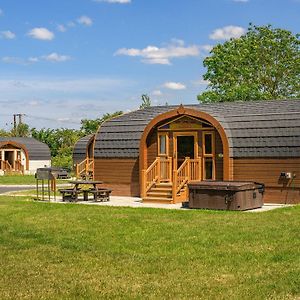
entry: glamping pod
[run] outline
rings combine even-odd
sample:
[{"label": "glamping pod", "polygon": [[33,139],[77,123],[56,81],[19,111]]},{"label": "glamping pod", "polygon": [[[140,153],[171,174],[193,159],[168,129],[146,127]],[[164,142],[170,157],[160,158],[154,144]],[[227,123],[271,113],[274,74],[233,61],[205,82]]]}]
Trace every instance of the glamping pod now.
[{"label": "glamping pod", "polygon": [[46,167],[51,167],[51,156],[49,147],[45,144],[33,138],[23,137],[0,137],[0,170],[1,174],[10,173],[35,174],[37,168]]},{"label": "glamping pod", "polygon": [[93,161],[93,156],[94,138],[94,134],[90,134],[78,140],[74,147],[73,152],[73,163],[77,178],[93,178],[93,168],[94,170]]},{"label": "glamping pod", "polygon": [[268,101],[232,102],[209,104],[151,107],[122,115],[102,124],[95,136],[94,155],[94,179],[103,180],[113,191],[115,195],[141,196],[144,201],[170,203],[182,202],[188,198],[188,191],[187,184],[194,181],[209,180],[230,180],[259,182],[265,184],[266,190],[264,202],[293,203],[300,202],[300,100],[277,100]]}]

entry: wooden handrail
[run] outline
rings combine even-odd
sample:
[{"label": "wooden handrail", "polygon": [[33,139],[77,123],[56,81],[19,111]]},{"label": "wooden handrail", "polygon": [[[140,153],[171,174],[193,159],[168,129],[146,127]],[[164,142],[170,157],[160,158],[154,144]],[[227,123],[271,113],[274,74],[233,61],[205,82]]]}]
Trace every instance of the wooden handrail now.
[{"label": "wooden handrail", "polygon": [[20,172],[24,173],[24,167],[21,162],[20,160],[16,160],[15,163],[15,169],[14,167],[15,171],[22,171]]},{"label": "wooden handrail", "polygon": [[201,158],[197,158],[195,159],[191,159],[190,162],[190,174],[189,179],[190,181],[201,180]]},{"label": "wooden handrail", "polygon": [[89,159],[88,168],[87,167],[88,171],[93,171],[94,167],[94,160],[93,159]]},{"label": "wooden handrail", "polygon": [[93,174],[94,166],[94,160],[87,157],[86,159],[85,159],[81,162],[77,164],[76,165],[76,177],[79,177],[83,175],[86,176],[90,174],[92,172]]},{"label": "wooden handrail", "polygon": [[76,165],[76,174],[79,175],[84,169],[85,171],[86,163],[87,159],[84,159],[83,161],[77,164]]},{"label": "wooden handrail", "polygon": [[154,161],[148,168],[145,172],[144,176],[145,182],[145,193],[148,192],[151,187],[157,182],[159,178],[158,171],[158,166],[160,162],[160,158],[158,156]]},{"label": "wooden handrail", "polygon": [[179,193],[183,186],[188,182],[189,178],[189,172],[190,162],[190,158],[187,157],[177,171],[177,179],[174,183],[176,194]]},{"label": "wooden handrail", "polygon": [[170,157],[167,158],[157,157],[154,161],[147,169],[148,170],[142,170],[142,172],[144,180],[144,185],[142,188],[142,196],[145,196],[146,194],[151,188],[153,186],[158,182],[168,182],[172,180],[172,158]]},{"label": "wooden handrail", "polygon": [[5,160],[4,163],[4,169],[7,170],[11,171],[13,169],[10,163],[8,163],[10,162]]},{"label": "wooden handrail", "polygon": [[169,182],[172,180],[172,158],[170,157],[168,158],[160,158],[159,171],[159,179],[160,181]]},{"label": "wooden handrail", "polygon": [[189,181],[200,180],[201,180],[201,159],[199,158],[195,159],[191,159],[187,157],[182,164],[178,169],[178,171],[174,170],[173,179],[173,189],[172,193],[173,197],[173,201],[176,201],[176,199],[180,194],[181,190],[186,187],[186,186]]}]

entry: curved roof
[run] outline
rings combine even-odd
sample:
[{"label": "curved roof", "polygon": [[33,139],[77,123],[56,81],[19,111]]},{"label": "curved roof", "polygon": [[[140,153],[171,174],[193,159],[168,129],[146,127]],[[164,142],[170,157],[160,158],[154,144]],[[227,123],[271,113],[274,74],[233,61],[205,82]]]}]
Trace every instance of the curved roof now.
[{"label": "curved roof", "polygon": [[88,149],[88,145],[91,143],[93,138],[94,138],[94,134],[90,134],[78,140],[75,145],[73,151],[73,159],[74,163],[78,163],[84,160],[86,157]]},{"label": "curved roof", "polygon": [[2,144],[13,144],[15,143],[19,145],[24,146],[25,150],[28,152],[28,156],[29,160],[51,160],[51,155],[50,150],[47,144],[41,142],[33,138],[29,137],[0,137],[0,149]]},{"label": "curved roof", "polygon": [[[186,105],[186,107],[197,110],[202,111],[211,115],[221,124],[225,131],[229,142],[230,157],[242,158],[251,157],[300,157],[300,100],[283,100],[236,102],[229,102],[208,104]],[[158,106],[136,111],[122,115],[104,123],[97,134],[95,144],[95,150],[94,154],[95,158],[137,158],[139,154],[139,145],[140,139],[145,128],[152,119],[158,115],[177,108],[179,106]]]}]

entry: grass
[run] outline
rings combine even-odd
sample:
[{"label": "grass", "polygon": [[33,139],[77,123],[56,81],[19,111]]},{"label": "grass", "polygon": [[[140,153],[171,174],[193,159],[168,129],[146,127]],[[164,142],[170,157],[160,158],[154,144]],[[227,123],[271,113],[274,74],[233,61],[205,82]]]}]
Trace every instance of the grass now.
[{"label": "grass", "polygon": [[300,299],[300,206],[285,208],[263,213],[220,212],[210,211],[183,211],[142,208],[141,209],[92,206],[75,204],[57,204],[41,203],[0,196],[0,299],[197,299]]},{"label": "grass", "polygon": [[[36,180],[34,176],[35,175],[7,175],[3,176],[0,176],[0,185],[32,185],[36,184]],[[63,180],[59,179],[61,180],[57,180],[57,183],[65,183],[69,181],[67,180]]]}]

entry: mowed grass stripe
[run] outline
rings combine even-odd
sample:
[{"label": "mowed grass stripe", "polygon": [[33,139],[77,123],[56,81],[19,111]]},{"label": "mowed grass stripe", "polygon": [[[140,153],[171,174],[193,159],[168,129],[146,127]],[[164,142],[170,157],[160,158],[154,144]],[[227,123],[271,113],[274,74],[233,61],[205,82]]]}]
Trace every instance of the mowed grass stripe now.
[{"label": "mowed grass stripe", "polygon": [[0,299],[97,299],[102,298],[139,299],[297,299],[300,295],[300,206],[293,207],[255,214],[236,212],[206,211],[195,210],[183,211],[143,208],[124,208],[89,206],[74,204],[57,204],[41,203],[0,196]]}]

